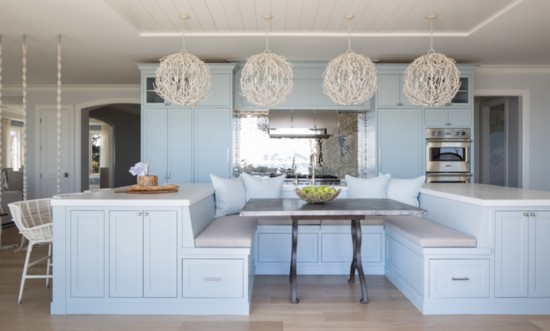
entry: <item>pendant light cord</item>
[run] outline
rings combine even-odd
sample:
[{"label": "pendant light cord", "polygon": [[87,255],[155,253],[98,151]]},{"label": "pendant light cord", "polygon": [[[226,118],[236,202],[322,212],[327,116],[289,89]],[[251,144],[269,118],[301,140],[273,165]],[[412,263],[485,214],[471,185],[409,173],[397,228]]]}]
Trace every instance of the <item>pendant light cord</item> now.
[{"label": "pendant light cord", "polygon": [[430,47],[428,53],[432,53],[436,51],[434,49],[433,46],[433,36],[434,32],[433,25],[433,21],[436,17],[435,15],[432,15],[427,17],[428,21],[429,19],[430,33]]},{"label": "pendant light cord", "polygon": [[270,14],[266,14],[268,15],[264,15],[263,17],[265,21],[266,30],[265,39],[265,52],[269,52],[269,36],[270,22],[272,18],[272,15]]}]

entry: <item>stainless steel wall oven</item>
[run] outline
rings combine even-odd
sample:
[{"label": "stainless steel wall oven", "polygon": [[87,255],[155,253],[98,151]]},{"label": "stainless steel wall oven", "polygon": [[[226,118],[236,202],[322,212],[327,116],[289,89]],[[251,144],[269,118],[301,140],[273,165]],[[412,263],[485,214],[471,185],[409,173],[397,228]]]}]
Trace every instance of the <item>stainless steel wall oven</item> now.
[{"label": "stainless steel wall oven", "polygon": [[430,128],[426,130],[426,182],[471,182],[471,163],[470,159],[471,149],[471,137],[469,128]]}]

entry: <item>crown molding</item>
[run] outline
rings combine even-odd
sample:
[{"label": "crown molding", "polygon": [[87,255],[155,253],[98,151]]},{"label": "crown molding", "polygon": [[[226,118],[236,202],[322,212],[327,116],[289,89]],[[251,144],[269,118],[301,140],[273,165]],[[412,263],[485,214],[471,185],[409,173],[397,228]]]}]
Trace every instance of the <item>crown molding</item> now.
[{"label": "crown molding", "polygon": [[504,75],[508,74],[515,75],[550,75],[550,65],[481,65],[475,70],[475,74],[481,74]]}]

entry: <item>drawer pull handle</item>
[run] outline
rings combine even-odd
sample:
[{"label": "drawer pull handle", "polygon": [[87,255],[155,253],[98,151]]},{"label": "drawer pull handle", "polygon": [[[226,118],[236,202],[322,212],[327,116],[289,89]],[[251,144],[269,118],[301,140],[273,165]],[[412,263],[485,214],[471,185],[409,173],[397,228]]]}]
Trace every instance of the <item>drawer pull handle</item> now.
[{"label": "drawer pull handle", "polygon": [[220,277],[204,277],[203,280],[209,282],[219,282],[223,279]]},{"label": "drawer pull handle", "polygon": [[469,277],[452,277],[452,281],[468,281],[470,280]]}]

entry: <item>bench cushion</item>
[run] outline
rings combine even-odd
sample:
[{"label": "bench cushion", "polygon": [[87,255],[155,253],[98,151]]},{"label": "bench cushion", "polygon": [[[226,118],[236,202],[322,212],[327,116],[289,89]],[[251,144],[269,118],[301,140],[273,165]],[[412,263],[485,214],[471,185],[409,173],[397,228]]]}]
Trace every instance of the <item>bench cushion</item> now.
[{"label": "bench cushion", "polygon": [[229,216],[220,217],[211,222],[195,239],[195,247],[200,248],[251,248],[257,225],[257,219],[254,217],[248,217],[233,215]]},{"label": "bench cushion", "polygon": [[436,247],[440,248],[447,247],[477,247],[477,241],[475,237],[471,236],[437,223],[425,218],[413,216],[393,216],[389,217],[385,217],[385,229],[395,232],[401,235],[421,247]]}]

